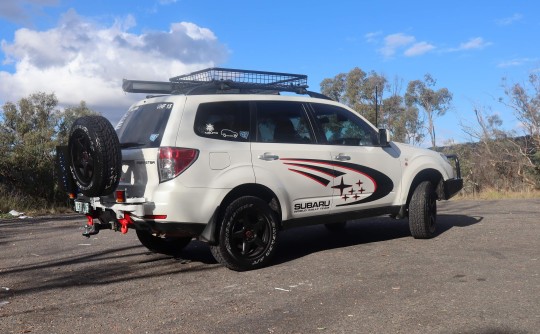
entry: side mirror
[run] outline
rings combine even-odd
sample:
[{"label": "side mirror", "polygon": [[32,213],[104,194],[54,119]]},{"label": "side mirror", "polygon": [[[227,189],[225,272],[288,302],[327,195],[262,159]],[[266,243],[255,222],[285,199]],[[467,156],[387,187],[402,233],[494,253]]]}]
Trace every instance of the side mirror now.
[{"label": "side mirror", "polygon": [[380,129],[379,130],[379,143],[381,147],[384,147],[389,146],[390,138],[390,134],[387,129],[382,128]]}]

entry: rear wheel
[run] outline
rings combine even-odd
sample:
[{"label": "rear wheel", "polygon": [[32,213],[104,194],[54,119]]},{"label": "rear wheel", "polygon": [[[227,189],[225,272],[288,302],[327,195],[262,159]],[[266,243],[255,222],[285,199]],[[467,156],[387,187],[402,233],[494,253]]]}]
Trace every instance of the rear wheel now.
[{"label": "rear wheel", "polygon": [[153,252],[163,254],[174,256],[178,255],[190,242],[193,239],[190,237],[160,237],[154,235],[148,231],[144,230],[136,230],[137,236],[141,244]]},{"label": "rear wheel", "polygon": [[211,246],[211,251],[217,261],[221,263],[230,269],[238,271],[242,271],[260,268],[267,265],[275,251],[277,235],[277,223],[278,219],[276,213],[271,209],[267,203],[259,198],[251,196],[243,196],[234,201],[226,208],[220,229],[219,240],[219,244]]},{"label": "rear wheel", "polygon": [[122,157],[118,138],[114,129],[109,121],[105,118],[101,116],[85,116],[78,119],[74,122],[70,132],[68,147],[70,159],[69,168],[74,181],[82,194],[91,197],[111,194],[116,188],[120,179]]},{"label": "rear wheel", "polygon": [[425,239],[432,238],[435,234],[436,229],[437,207],[437,197],[432,183],[428,181],[424,181],[417,186],[414,192],[409,205],[409,226],[412,236],[417,239]]}]

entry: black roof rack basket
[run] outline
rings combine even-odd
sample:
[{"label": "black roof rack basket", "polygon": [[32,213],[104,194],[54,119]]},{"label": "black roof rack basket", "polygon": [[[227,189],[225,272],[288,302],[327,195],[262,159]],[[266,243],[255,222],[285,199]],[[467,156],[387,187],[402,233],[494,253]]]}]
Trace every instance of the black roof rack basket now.
[{"label": "black roof rack basket", "polygon": [[324,98],[326,97],[318,93],[307,91],[307,75],[249,70],[233,69],[214,67],[170,78],[168,82],[145,81],[133,80],[124,80],[123,85],[123,90],[127,92],[138,93],[163,94],[184,94],[188,95],[220,93],[270,93],[277,94],[280,92],[291,92]]},{"label": "black roof rack basket", "polygon": [[216,67],[194,72],[188,74],[170,78],[176,89],[180,89],[184,93],[182,88],[188,91],[195,86],[206,86],[210,85],[217,86],[221,90],[234,89],[251,91],[252,90],[277,91],[275,92],[286,91],[300,93],[304,93],[307,87],[307,75],[284,73],[247,70],[220,68]]}]

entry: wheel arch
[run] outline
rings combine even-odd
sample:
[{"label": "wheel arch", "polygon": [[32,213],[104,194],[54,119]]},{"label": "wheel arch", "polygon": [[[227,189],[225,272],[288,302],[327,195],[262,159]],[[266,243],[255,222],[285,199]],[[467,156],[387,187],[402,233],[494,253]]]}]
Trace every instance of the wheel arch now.
[{"label": "wheel arch", "polygon": [[406,201],[406,207],[408,208],[411,199],[415,189],[421,182],[426,181],[430,181],[433,185],[436,190],[438,200],[439,199],[444,197],[444,193],[441,193],[443,184],[443,177],[440,171],[432,168],[427,168],[420,171],[416,174],[408,188],[408,191]]},{"label": "wheel arch", "polygon": [[252,196],[260,198],[269,204],[270,208],[275,211],[278,218],[278,227],[281,228],[281,221],[282,213],[280,201],[274,192],[266,186],[259,184],[250,183],[248,184],[243,184],[231,189],[223,199],[215,211],[203,232],[201,234],[200,239],[209,243],[210,244],[217,244],[219,230],[223,214],[228,205],[238,198],[245,196]]}]

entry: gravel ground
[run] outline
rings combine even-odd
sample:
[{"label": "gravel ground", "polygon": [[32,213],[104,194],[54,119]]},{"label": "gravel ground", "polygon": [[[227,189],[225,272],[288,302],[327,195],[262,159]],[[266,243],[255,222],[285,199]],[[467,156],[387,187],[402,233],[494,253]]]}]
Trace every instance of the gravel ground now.
[{"label": "gravel ground", "polygon": [[540,333],[540,199],[530,200],[477,201],[453,201],[439,203],[439,235],[432,240],[414,240],[410,235],[406,221],[378,218],[354,221],[341,233],[330,233],[322,225],[289,230],[279,234],[278,251],[271,266],[259,270],[241,273],[231,271],[215,263],[206,244],[194,241],[186,248],[181,259],[150,253],[139,244],[133,231],[126,235],[105,231],[87,240],[80,235],[84,217],[71,215],[20,220],[0,220],[0,333],[483,333]]}]

